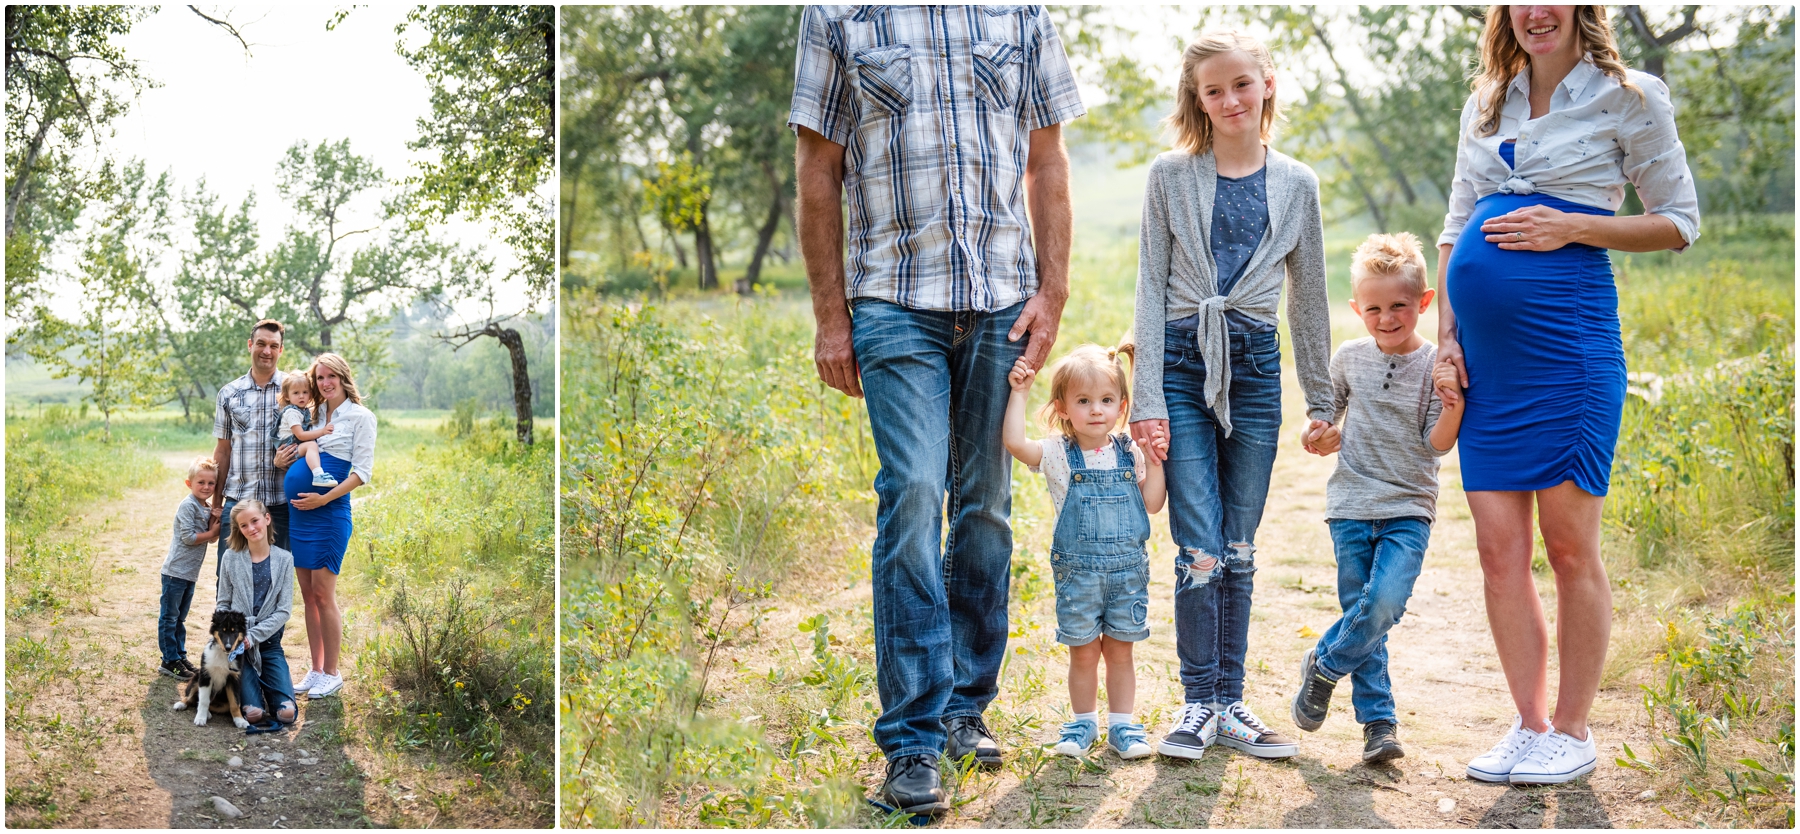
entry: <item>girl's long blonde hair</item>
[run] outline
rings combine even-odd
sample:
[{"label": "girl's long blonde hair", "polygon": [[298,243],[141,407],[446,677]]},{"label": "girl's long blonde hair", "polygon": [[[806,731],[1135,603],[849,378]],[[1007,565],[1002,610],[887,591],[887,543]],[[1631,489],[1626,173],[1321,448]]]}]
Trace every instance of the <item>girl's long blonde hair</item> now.
[{"label": "girl's long blonde hair", "polygon": [[1078,382],[1099,381],[1115,386],[1121,397],[1121,424],[1129,417],[1129,379],[1117,356],[1122,352],[1129,352],[1129,348],[1109,348],[1096,344],[1081,344],[1051,367],[1048,374],[1051,382],[1050,398],[1037,415],[1046,432],[1057,432],[1066,438],[1075,436],[1072,423],[1058,414],[1057,406],[1063,399],[1072,385]]},{"label": "girl's long blonde hair", "polygon": [[[265,516],[269,514],[267,508],[259,499],[245,499],[235,504],[231,513],[231,530],[228,542],[230,549],[245,552],[248,547],[248,540],[237,521],[239,515],[246,512],[254,512]],[[266,530],[265,539],[268,535]]]},{"label": "girl's long blonde hair", "polygon": [[[1195,155],[1205,154],[1213,145],[1213,124],[1200,105],[1194,72],[1199,64],[1210,58],[1236,50],[1245,52],[1256,63],[1266,80],[1274,77],[1274,63],[1269,48],[1257,38],[1236,29],[1216,29],[1204,32],[1184,49],[1181,74],[1174,109],[1163,121],[1164,125],[1175,130],[1175,147]],[[1271,91],[1263,102],[1260,127],[1261,140],[1266,143],[1271,140],[1280,109],[1275,92]]]},{"label": "girl's long blonde hair", "polygon": [[[1529,64],[1529,55],[1517,40],[1513,30],[1507,5],[1492,5],[1488,11],[1481,40],[1481,68],[1472,85],[1481,103],[1481,115],[1475,126],[1477,136],[1493,136],[1498,130],[1507,87]],[[1642,98],[1643,91],[1628,79],[1610,23],[1601,5],[1578,5],[1573,8],[1577,46],[1591,58],[1599,70]]]}]

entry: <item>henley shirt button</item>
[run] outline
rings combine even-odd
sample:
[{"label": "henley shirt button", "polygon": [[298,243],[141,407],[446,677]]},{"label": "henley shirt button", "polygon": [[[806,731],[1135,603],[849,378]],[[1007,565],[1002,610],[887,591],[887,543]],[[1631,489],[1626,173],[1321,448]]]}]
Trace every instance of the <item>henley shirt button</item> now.
[{"label": "henley shirt button", "polygon": [[1385,389],[1389,389],[1390,385],[1389,383],[1384,383],[1383,388]]}]

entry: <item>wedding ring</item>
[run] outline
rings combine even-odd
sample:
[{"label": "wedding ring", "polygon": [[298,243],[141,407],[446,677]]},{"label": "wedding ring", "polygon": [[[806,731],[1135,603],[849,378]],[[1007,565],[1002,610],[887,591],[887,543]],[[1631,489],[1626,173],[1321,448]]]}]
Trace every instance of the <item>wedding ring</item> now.
[{"label": "wedding ring", "polygon": [[1525,238],[1525,234],[1521,231],[1515,231],[1515,238],[1518,240],[1522,240]]}]

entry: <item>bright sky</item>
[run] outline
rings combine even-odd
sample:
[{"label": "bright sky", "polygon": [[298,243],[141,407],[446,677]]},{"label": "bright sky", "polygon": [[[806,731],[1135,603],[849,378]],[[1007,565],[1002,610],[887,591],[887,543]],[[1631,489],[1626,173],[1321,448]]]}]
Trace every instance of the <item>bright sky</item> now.
[{"label": "bright sky", "polygon": [[[352,152],[371,159],[390,180],[411,175],[414,163],[429,154],[407,150],[406,143],[416,136],[416,120],[429,114],[427,81],[397,54],[395,27],[404,21],[409,5],[358,6],[332,31],[325,30],[337,6],[296,4],[276,7],[198,5],[209,16],[229,20],[250,44],[250,55],[224,30],[205,21],[183,5],[167,5],[117,42],[161,88],[146,89],[116,125],[117,134],[105,148],[115,159],[143,158],[151,172],[169,169],[178,192],[189,191],[202,178],[222,203],[234,207],[253,191],[264,252],[280,241],[289,211],[275,188],[277,163],[294,142],[349,139]],[[485,244],[500,276],[517,264],[507,245],[484,224],[456,223],[442,232],[467,244]],[[350,206],[362,215],[350,221],[373,221],[379,210],[379,195],[366,193]],[[523,287],[509,286],[499,294],[500,312],[511,312],[523,304]],[[64,298],[52,305],[60,314],[72,314],[75,301]],[[171,273],[179,264],[171,257],[162,270]]]}]

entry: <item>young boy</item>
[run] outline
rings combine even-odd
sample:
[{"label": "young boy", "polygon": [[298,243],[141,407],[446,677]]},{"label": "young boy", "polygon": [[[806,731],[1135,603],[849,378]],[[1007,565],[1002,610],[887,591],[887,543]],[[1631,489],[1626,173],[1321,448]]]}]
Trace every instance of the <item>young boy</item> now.
[{"label": "young boy", "polygon": [[158,643],[162,655],[161,672],[182,681],[190,680],[197,670],[186,657],[185,639],[186,635],[185,623],[208,544],[219,537],[219,519],[208,505],[217,486],[217,466],[211,458],[201,457],[191,462],[185,482],[191,492],[177,508],[173,525],[173,537],[161,571],[162,588],[158,626]]},{"label": "young boy", "polygon": [[1454,366],[1436,364],[1436,347],[1415,332],[1419,315],[1427,309],[1435,293],[1425,283],[1426,264],[1417,238],[1409,233],[1371,235],[1353,254],[1351,304],[1370,335],[1341,345],[1330,364],[1337,418],[1333,427],[1306,441],[1308,450],[1321,455],[1342,451],[1327,489],[1327,515],[1338,567],[1338,593],[1344,614],[1305,656],[1291,714],[1297,726],[1309,732],[1318,729],[1326,717],[1335,684],[1349,674],[1356,720],[1364,726],[1364,762],[1388,761],[1405,755],[1396,735],[1396,713],[1387,670],[1386,635],[1401,617],[1421,569],[1435,515],[1438,461],[1456,442],[1464,405]]}]

